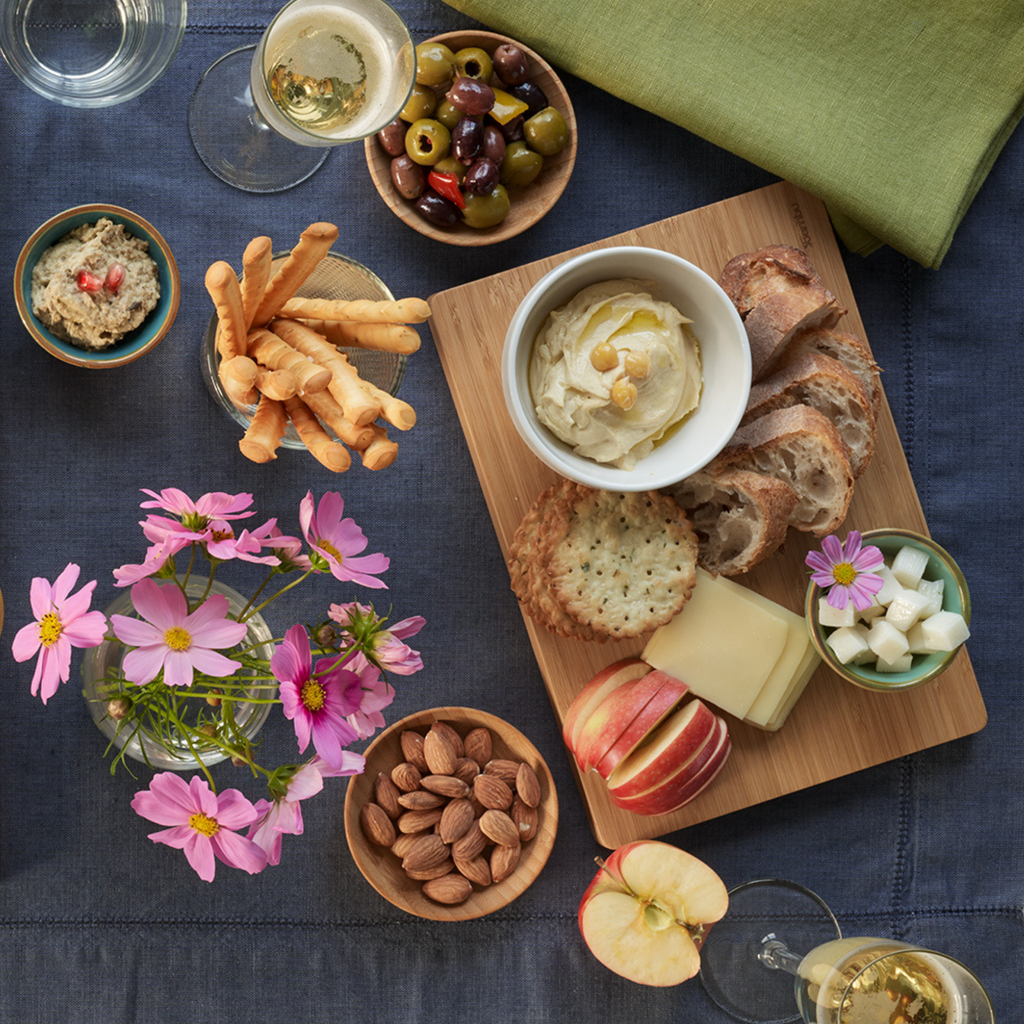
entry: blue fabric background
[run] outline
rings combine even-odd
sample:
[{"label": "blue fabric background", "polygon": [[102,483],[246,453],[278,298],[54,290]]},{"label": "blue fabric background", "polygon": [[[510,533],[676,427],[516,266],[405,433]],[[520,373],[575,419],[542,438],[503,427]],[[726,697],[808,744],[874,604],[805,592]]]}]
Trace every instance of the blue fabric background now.
[{"label": "blue fabric background", "polygon": [[[171,243],[182,273],[183,301],[171,334],[149,357],[120,370],[92,373],[58,363],[30,341],[8,291],[0,306],[0,578],[7,614],[0,655],[0,1021],[27,1024],[200,1024],[226,1019],[268,1022],[670,1022],[726,1020],[696,981],[665,991],[638,987],[608,972],[584,949],[575,913],[600,851],[589,830],[429,331],[402,388],[421,418],[387,473],[332,476],[307,457],[285,454],[269,466],[253,467],[238,455],[236,429],[202,390],[196,352],[211,310],[202,275],[215,258],[237,263],[248,239],[265,232],[285,247],[314,219],[341,225],[340,249],[376,271],[396,294],[424,295],[768,184],[768,174],[587,84],[568,77],[579,126],[579,153],[573,180],[552,214],[516,240],[473,251],[431,243],[390,215],[373,188],[360,145],[336,150],[313,180],[278,196],[246,196],[213,179],[192,150],[186,123],[188,97],[200,74],[221,52],[256,40],[278,3],[193,3],[184,44],[166,76],[141,98],[107,111],[71,110],[36,98],[0,64],[0,279],[10,282],[19,249],[37,225],[60,209],[88,201],[117,202],[150,219]],[[9,641],[29,616],[28,581],[78,560],[102,607],[115,595],[110,571],[143,551],[139,487],[252,491],[259,511],[293,528],[305,490],[340,489],[374,549],[393,556],[388,579],[396,617],[424,613],[429,623],[417,639],[427,668],[402,680],[388,718],[447,703],[481,707],[511,721],[534,740],[553,770],[561,798],[561,826],[550,864],[532,888],[506,910],[474,923],[441,926],[404,916],[368,887],[348,855],[341,821],[344,781],[306,806],[306,836],[285,843],[283,864],[252,877],[222,868],[212,886],[199,881],[180,854],[149,842],[129,803],[139,783],[105,770],[102,741],[77,694],[77,678],[45,708],[27,693],[32,670],[12,661]],[[932,533],[960,561],[973,590],[972,658],[991,719],[982,733],[669,836],[713,866],[729,885],[761,875],[792,878],[822,894],[848,933],[889,934],[942,948],[974,966],[991,990],[1000,1022],[1024,1017],[1024,772],[1020,760],[1022,297],[1024,293],[1024,137],[1016,133],[995,165],[939,272],[927,271],[888,250],[845,260]],[[436,0],[400,0],[397,5],[417,39],[473,24]],[[340,597],[315,583],[270,622],[280,628]],[[265,732],[269,744],[289,742],[289,728],[277,717]],[[251,576],[231,570],[224,578],[243,589]],[[821,723],[841,744],[843,723]]]}]

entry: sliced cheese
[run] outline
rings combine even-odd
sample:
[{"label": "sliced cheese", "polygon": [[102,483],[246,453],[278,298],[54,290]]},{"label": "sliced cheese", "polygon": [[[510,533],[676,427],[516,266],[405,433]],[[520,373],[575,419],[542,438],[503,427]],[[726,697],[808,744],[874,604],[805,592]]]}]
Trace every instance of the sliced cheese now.
[{"label": "sliced cheese", "polygon": [[789,623],[783,617],[748,599],[746,588],[699,570],[697,582],[682,612],[655,632],[642,654],[643,661],[684,681],[693,693],[738,718],[744,718],[763,688],[786,646],[789,638]]}]

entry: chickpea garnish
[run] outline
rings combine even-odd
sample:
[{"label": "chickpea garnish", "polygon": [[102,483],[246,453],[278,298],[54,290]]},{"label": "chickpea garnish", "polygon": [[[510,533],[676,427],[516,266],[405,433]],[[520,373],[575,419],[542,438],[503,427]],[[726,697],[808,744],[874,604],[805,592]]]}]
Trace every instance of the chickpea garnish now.
[{"label": "chickpea garnish", "polygon": [[652,362],[650,356],[646,351],[630,351],[626,356],[624,364],[626,372],[632,377],[638,379],[645,379],[651,374]]},{"label": "chickpea garnish", "polygon": [[638,398],[638,390],[636,386],[629,378],[623,377],[615,381],[611,388],[610,395],[613,402],[626,412],[632,408]]},{"label": "chickpea garnish", "polygon": [[599,373],[615,368],[619,362],[619,352],[611,343],[606,341],[598,344],[592,349],[590,359],[592,365]]}]

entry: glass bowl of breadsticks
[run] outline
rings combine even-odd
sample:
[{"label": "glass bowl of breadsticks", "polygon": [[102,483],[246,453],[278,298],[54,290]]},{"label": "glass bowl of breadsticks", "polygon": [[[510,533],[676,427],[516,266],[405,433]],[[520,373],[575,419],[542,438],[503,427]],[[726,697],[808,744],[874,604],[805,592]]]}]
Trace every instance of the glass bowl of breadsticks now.
[{"label": "glass bowl of breadsticks", "polygon": [[258,236],[245,248],[240,274],[226,261],[217,261],[207,270],[206,285],[215,309],[201,344],[201,373],[214,401],[245,431],[239,441],[240,452],[255,463],[276,459],[278,449],[305,449],[330,471],[345,472],[356,455],[365,469],[382,469],[396,460],[398,447],[394,432],[411,430],[417,418],[412,406],[396,397],[410,355],[419,349],[420,337],[413,325],[425,321],[430,309],[422,299],[396,299],[386,285],[364,265],[330,250],[339,233],[334,224],[318,223],[306,229],[293,249],[275,252],[270,237]]}]

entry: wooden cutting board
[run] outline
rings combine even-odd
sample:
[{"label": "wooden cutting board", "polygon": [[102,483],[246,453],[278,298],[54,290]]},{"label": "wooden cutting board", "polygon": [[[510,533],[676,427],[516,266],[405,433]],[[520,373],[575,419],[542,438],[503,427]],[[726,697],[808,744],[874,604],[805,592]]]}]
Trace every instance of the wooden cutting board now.
[{"label": "wooden cutting board", "polygon": [[[522,297],[544,273],[579,252],[612,245],[642,245],[677,253],[716,278],[730,257],[775,242],[805,249],[824,282],[848,311],[837,327],[868,341],[826,212],[820,200],[784,181],[767,187],[431,296],[432,332],[503,552],[531,503],[556,477],[524,445],[505,411],[501,385],[500,361],[506,327]],[[781,730],[770,734],[728,717],[734,750],[720,776],[700,797],[675,813],[642,818],[613,806],[597,773],[576,778],[596,840],[609,849],[638,838],[652,838],[981,730],[986,721],[986,711],[966,649],[939,679],[905,694],[880,694],[855,688],[821,666]],[[859,482],[844,528],[900,527],[928,533],[925,520],[887,402],[883,402],[875,457]],[[616,659],[641,652],[645,642],[589,643],[555,636],[523,616],[558,723],[578,691],[594,673]],[[784,550],[739,581],[802,615],[808,573],[803,560],[814,539],[791,530]]]}]

